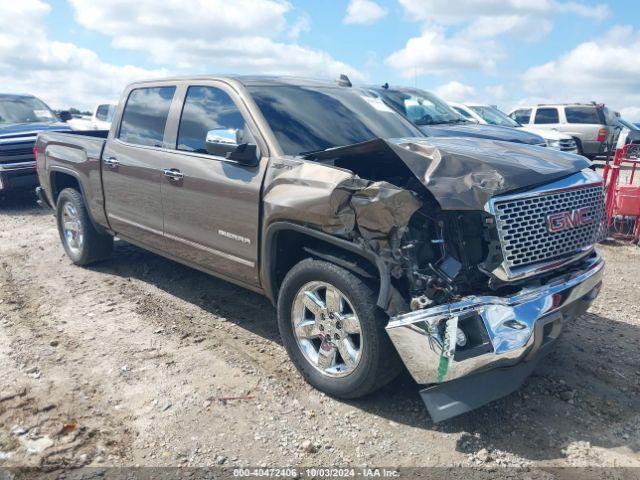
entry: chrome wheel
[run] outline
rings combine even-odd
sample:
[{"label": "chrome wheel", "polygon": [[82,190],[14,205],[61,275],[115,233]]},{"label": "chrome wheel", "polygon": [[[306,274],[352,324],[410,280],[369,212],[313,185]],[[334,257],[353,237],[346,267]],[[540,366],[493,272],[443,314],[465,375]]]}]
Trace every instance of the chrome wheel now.
[{"label": "chrome wheel", "polygon": [[356,313],[351,304],[344,294],[334,286],[324,282],[316,281],[305,284],[297,293],[293,303],[292,316],[293,331],[299,347],[307,361],[323,374],[332,377],[341,377],[349,375],[357,366],[362,356],[363,349],[360,322]]},{"label": "chrome wheel", "polygon": [[62,227],[66,244],[70,251],[77,255],[81,254],[83,243],[82,225],[76,208],[71,202],[66,202],[63,207],[62,216]]}]

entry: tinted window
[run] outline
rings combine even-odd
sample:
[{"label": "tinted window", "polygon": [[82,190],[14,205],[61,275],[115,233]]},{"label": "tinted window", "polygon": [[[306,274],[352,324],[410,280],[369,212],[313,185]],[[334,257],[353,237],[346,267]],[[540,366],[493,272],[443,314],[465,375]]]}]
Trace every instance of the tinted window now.
[{"label": "tinted window", "polygon": [[424,136],[420,131],[398,113],[386,105],[378,95],[368,90],[353,88],[322,86],[255,86],[248,89],[272,130],[285,154],[292,155],[362,142],[377,138],[394,138]]},{"label": "tinted window", "polygon": [[119,137],[123,141],[135,144],[149,146],[162,146],[165,127],[170,106],[176,87],[155,87],[136,89],[131,92],[124,110],[121,123]]},{"label": "tinted window", "polygon": [[566,107],[565,112],[566,118],[568,123],[589,124],[599,124],[604,123],[600,116],[596,107]]},{"label": "tinted window", "polygon": [[233,136],[235,143],[255,143],[245,126],[244,120],[240,112],[228,94],[222,90],[213,87],[195,86],[189,87],[185,101],[179,127],[177,149],[201,153],[208,153],[205,144],[208,132],[213,130],[218,131],[218,136],[238,130]]},{"label": "tinted window", "polygon": [[512,113],[510,116],[512,118],[517,122],[521,124],[528,124],[530,120],[531,114],[532,109],[519,109]]},{"label": "tinted window", "polygon": [[535,121],[536,124],[554,124],[559,123],[558,109],[554,108],[538,108],[536,112]]}]

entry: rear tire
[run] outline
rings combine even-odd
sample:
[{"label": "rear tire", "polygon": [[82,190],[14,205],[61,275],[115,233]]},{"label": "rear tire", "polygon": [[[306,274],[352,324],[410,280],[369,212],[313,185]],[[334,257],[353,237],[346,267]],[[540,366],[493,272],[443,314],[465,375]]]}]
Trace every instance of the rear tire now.
[{"label": "rear tire", "polygon": [[[348,271],[329,262],[307,259],[294,266],[285,277],[278,298],[278,324],[283,343],[293,363],[308,383],[327,394],[344,399],[358,398],[378,389],[395,378],[401,369],[401,362],[385,330],[389,318],[376,304],[376,295],[373,289],[360,278]],[[317,298],[311,304],[313,311],[307,308],[310,298]],[[302,325],[307,329],[301,335]],[[332,354],[331,360],[325,360]]]},{"label": "rear tire", "polygon": [[88,214],[82,195],[76,190],[72,188],[66,188],[59,194],[56,205],[56,215],[59,234],[66,253],[74,264],[82,266],[110,257],[113,247],[113,237],[109,235],[98,232],[94,226]]}]

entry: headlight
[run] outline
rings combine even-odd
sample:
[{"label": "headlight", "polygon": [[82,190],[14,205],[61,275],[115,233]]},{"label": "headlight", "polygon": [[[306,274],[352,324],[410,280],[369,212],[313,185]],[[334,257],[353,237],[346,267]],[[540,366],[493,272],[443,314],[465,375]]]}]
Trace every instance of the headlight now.
[{"label": "headlight", "polygon": [[558,149],[560,149],[560,141],[558,140],[553,140],[547,139],[546,142],[548,147]]}]

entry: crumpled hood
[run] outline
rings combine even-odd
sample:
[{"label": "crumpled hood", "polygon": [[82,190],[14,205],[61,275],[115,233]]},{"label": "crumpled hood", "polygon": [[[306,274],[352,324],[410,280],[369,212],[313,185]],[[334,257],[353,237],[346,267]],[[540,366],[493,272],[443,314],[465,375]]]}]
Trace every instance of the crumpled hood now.
[{"label": "crumpled hood", "polygon": [[27,136],[34,135],[42,131],[67,131],[72,129],[67,124],[60,122],[49,123],[41,122],[35,123],[4,124],[0,124],[0,138]]},{"label": "crumpled hood", "polygon": [[317,160],[334,159],[336,166],[347,166],[340,159],[348,160],[352,165],[354,160],[375,161],[377,157],[384,157],[387,161],[394,158],[403,163],[434,197],[443,210],[482,210],[491,197],[516,190],[533,187],[565,177],[589,167],[590,163],[586,158],[543,147],[531,146],[514,143],[474,138],[409,138],[387,140],[377,139],[353,145],[331,149],[313,156]]},{"label": "crumpled hood", "polygon": [[538,145],[545,143],[543,138],[539,135],[516,128],[491,125],[477,124],[444,124],[442,125],[431,125],[419,126],[421,131],[430,137],[470,137],[498,140],[533,145]]}]

